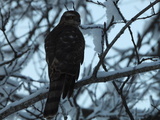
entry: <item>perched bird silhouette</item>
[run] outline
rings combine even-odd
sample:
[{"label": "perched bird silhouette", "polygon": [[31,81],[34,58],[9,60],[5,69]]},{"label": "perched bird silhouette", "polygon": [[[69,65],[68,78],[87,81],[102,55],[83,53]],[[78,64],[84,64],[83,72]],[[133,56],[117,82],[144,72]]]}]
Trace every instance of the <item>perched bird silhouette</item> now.
[{"label": "perched bird silhouette", "polygon": [[63,100],[67,95],[69,99],[72,94],[74,89],[75,82],[78,78],[80,69],[80,65],[83,63],[84,55],[84,51],[85,43],[84,38],[80,30],[79,31],[80,20],[80,16],[78,12],[74,11],[66,11],[62,16],[60,21],[58,25],[51,31],[47,37],[46,36],[45,42],[46,60],[48,64],[48,70],[50,82],[50,85],[49,92],[44,111],[44,117],[46,118],[50,118],[54,116],[57,113],[61,96],[62,96]]}]

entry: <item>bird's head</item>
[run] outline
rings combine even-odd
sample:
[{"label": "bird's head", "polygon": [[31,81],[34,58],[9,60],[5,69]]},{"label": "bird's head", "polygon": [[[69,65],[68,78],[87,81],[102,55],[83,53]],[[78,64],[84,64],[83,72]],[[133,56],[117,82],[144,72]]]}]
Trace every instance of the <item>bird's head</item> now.
[{"label": "bird's head", "polygon": [[79,13],[75,11],[68,11],[64,12],[64,14],[62,16],[59,24],[71,25],[74,26],[78,27],[80,25],[80,21],[81,22]]}]

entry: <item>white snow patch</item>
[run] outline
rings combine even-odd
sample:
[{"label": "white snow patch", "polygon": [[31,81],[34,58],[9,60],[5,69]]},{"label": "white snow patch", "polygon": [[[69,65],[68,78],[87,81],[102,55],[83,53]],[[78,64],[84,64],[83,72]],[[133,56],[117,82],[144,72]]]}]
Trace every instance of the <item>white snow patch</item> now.
[{"label": "white snow patch", "polygon": [[104,6],[105,5],[107,10],[106,11],[107,22],[111,21],[112,17],[113,15],[114,17],[114,21],[118,21],[122,20],[122,17],[120,16],[118,11],[113,2],[116,2],[116,0],[106,0],[108,1],[104,2]]},{"label": "white snow patch", "polygon": [[85,35],[91,36],[91,38],[93,41],[94,45],[94,49],[97,53],[101,53],[102,51],[102,43],[101,45],[102,37],[102,31],[103,25],[99,24],[95,25],[85,25],[81,26],[83,27],[82,33]]}]

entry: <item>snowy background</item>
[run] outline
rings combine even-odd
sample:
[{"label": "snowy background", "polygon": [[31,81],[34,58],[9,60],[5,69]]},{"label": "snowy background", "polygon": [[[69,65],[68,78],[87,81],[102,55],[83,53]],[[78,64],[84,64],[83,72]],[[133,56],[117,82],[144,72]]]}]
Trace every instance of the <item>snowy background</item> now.
[{"label": "snowy background", "polygon": [[[86,47],[85,48],[85,56],[78,82],[72,98],[63,100],[61,102],[58,113],[55,119],[67,119],[65,118],[76,120],[82,119],[93,120],[111,120],[115,119],[126,120],[134,118],[135,120],[148,118],[149,115],[154,116],[158,114],[160,107],[160,83],[159,68],[160,64],[159,60],[160,38],[160,4],[157,2],[140,15],[134,19],[131,19],[145,8],[155,2],[154,0],[92,0],[61,0],[37,0],[33,1],[29,0],[24,1],[18,0],[6,0],[8,1],[0,0],[0,64],[0,118],[8,120],[12,119],[17,120],[25,120],[32,119],[43,120],[43,111],[45,103],[45,99],[47,94],[49,82],[47,65],[45,60],[44,41],[46,36],[58,23],[62,14],[66,9],[64,5],[66,5],[68,9],[72,10],[73,3],[76,10],[80,13],[82,23],[80,28],[85,38]],[[128,22],[133,22],[122,32],[120,32]],[[113,76],[109,80],[105,79],[109,76]],[[86,80],[88,83],[79,84]],[[115,39],[117,35],[119,35],[116,40]],[[100,67],[96,66],[100,63]]]}]

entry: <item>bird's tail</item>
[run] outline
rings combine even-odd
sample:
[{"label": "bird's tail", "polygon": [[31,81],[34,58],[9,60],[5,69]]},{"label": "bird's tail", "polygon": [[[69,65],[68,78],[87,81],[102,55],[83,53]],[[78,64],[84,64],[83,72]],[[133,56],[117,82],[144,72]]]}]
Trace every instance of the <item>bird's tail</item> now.
[{"label": "bird's tail", "polygon": [[65,80],[63,75],[58,72],[54,72],[54,75],[50,75],[50,87],[48,96],[45,107],[44,112],[43,114],[45,118],[51,118],[57,113],[58,109],[61,96],[63,88],[64,83],[64,79]]}]

